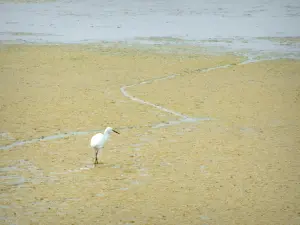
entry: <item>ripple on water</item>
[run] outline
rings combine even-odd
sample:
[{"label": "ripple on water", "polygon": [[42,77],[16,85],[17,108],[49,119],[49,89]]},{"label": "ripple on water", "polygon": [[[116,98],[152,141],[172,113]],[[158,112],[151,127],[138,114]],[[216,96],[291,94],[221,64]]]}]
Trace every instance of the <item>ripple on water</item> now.
[{"label": "ripple on water", "polygon": [[208,121],[212,120],[212,118],[206,117],[195,118],[189,117],[184,118],[179,120],[170,121],[156,124],[151,127],[154,128],[161,128],[165,127],[178,125],[182,123],[194,123],[202,121]]},{"label": "ripple on water", "polygon": [[[0,174],[1,172],[0,179],[2,184],[8,186],[16,186],[24,184],[26,181],[24,177],[19,175],[14,174],[20,169],[14,166],[7,166],[9,167],[4,167],[0,168]],[[13,172],[13,174],[10,173]]]},{"label": "ripple on water", "polygon": [[24,184],[26,180],[25,179],[24,177],[16,175],[4,175],[0,176],[1,183],[5,185],[11,186]]},{"label": "ripple on water", "polygon": [[103,193],[99,193],[95,195],[98,197],[104,197],[106,195]]},{"label": "ripple on water", "polygon": [[14,171],[18,169],[17,167],[13,166],[7,166],[9,167],[4,167],[0,168],[0,172],[5,172]]},{"label": "ripple on water", "polygon": [[72,136],[83,135],[91,134],[92,133],[97,132],[101,132],[104,130],[91,130],[89,131],[73,131],[60,134],[56,134],[47,136],[43,136],[38,138],[34,138],[29,140],[25,140],[17,141],[13,143],[8,145],[0,146],[0,150],[8,150],[15,147],[22,146],[26,144],[31,144],[36,143],[42,141],[48,141],[60,139]]}]

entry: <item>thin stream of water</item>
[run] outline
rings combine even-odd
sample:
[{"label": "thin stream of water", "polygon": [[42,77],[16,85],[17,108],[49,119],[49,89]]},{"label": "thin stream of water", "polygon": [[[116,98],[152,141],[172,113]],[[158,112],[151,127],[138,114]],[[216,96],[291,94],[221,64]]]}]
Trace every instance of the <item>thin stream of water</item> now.
[{"label": "thin stream of water", "polygon": [[[134,84],[122,86],[120,89],[123,95],[131,100],[142,104],[151,106],[159,110],[176,116],[181,119],[173,121],[168,121],[163,123],[159,123],[151,125],[152,128],[159,128],[169,126],[178,125],[185,122],[194,123],[200,121],[205,121],[212,120],[212,118],[206,117],[193,118],[178,112],[168,109],[156,104],[140,99],[129,94],[126,89],[136,86],[150,83],[168,79],[172,79],[181,75],[178,74],[174,74],[166,76],[145,80],[141,82]],[[42,141],[49,141],[53,140],[60,139],[72,136],[86,135],[91,134],[95,132],[101,132],[105,129],[98,129],[100,130],[78,131],[72,131],[65,133],[61,134],[57,134],[26,140],[17,141],[12,143],[8,145],[0,146],[0,150],[8,150],[15,147],[20,146],[27,144],[31,144],[36,143]],[[206,72],[214,70],[223,68],[227,68],[232,66],[235,64],[228,64],[224,65],[218,66],[196,70],[194,72]],[[248,59],[236,65],[251,63],[255,62],[260,60]],[[119,130],[137,128],[137,127],[132,126],[130,127],[125,127],[119,128]]]}]

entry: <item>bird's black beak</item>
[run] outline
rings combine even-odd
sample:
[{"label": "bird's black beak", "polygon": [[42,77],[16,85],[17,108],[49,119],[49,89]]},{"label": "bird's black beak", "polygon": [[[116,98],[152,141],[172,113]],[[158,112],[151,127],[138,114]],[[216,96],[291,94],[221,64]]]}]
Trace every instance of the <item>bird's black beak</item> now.
[{"label": "bird's black beak", "polygon": [[117,131],[115,130],[111,130],[114,132],[118,134],[121,134]]}]

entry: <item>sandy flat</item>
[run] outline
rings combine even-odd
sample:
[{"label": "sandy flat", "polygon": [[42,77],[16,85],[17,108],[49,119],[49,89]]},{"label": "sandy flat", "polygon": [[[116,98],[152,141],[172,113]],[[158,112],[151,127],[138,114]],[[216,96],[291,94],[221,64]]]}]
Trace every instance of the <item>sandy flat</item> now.
[{"label": "sandy flat", "polygon": [[[88,147],[91,134],[74,136],[28,144],[1,151],[2,201],[1,216],[4,224],[205,224],[300,224],[299,206],[300,92],[300,62],[295,60],[267,61],[243,65],[238,65],[243,59],[229,55],[220,56],[161,53],[121,48],[86,46],[35,46],[7,45],[0,48],[1,145],[8,145],[21,140],[25,140],[67,132],[101,130],[108,126],[119,128],[121,135],[114,135],[106,147],[102,160],[104,164],[93,167],[93,151]],[[204,121],[173,123],[181,119],[176,113],[192,118],[210,118]],[[125,91],[131,96],[155,105],[142,104],[123,95],[121,88],[126,86]],[[205,72],[201,70],[229,64],[232,66]],[[154,128],[152,126],[161,123],[171,125]],[[168,79],[156,80],[154,79],[176,74]]]}]

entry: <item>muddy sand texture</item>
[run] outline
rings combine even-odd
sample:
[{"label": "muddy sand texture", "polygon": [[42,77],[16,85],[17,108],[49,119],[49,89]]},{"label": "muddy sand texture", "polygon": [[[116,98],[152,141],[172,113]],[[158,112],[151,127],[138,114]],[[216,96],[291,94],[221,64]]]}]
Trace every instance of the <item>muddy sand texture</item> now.
[{"label": "muddy sand texture", "polygon": [[[90,135],[77,136],[56,140],[40,142],[17,147],[1,152],[1,203],[1,216],[4,224],[16,223],[21,224],[90,224],[94,223],[109,224],[299,224],[299,166],[300,61],[291,60],[268,61],[203,72],[198,69],[240,62],[241,59],[230,56],[211,56],[159,54],[135,50],[106,48],[95,48],[88,46],[2,46],[0,51],[1,79],[0,87],[1,107],[1,132],[12,137],[8,140],[5,135],[1,135],[1,145],[60,132],[101,129],[107,126],[120,127],[121,135],[114,135],[104,152],[102,165],[92,169],[93,151],[88,147]],[[154,129],[147,125],[179,119],[176,116],[133,101],[123,96],[120,87],[175,73],[181,76],[128,88],[128,92],[138,98],[155,103],[192,117],[211,117],[211,121],[188,123]],[[137,125],[137,129],[125,128]]]}]

